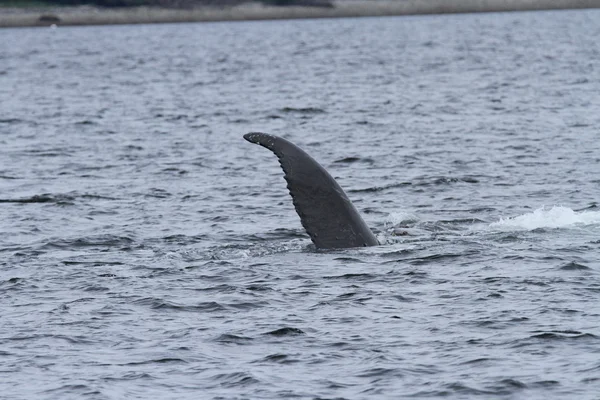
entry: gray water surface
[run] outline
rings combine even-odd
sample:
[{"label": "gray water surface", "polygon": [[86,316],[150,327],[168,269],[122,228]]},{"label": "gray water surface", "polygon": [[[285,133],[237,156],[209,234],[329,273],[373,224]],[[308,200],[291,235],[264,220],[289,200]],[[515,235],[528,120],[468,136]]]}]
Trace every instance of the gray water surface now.
[{"label": "gray water surface", "polygon": [[[399,398],[600,399],[600,175],[600,10],[321,20],[0,30],[0,399],[395,399]],[[317,252],[299,223],[275,155],[241,139],[250,130],[282,135],[305,149],[336,177],[383,245],[379,247]]]}]

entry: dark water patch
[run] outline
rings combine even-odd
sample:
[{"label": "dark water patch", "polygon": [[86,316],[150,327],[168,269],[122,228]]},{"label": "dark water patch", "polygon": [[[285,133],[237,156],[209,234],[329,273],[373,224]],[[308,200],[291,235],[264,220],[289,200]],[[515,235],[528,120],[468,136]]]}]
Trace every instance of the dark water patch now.
[{"label": "dark water patch", "polygon": [[76,394],[80,396],[96,396],[101,395],[101,392],[97,391],[86,385],[80,384],[67,384],[51,389],[43,391],[43,393],[48,394],[56,395],[61,393],[65,396],[72,396]]},{"label": "dark water patch", "polygon": [[163,173],[171,175],[178,175],[178,176],[187,174],[190,173],[186,170],[178,168],[172,167],[168,167],[170,168],[166,168],[161,171]]},{"label": "dark water patch", "polygon": [[591,268],[582,264],[581,264],[574,262],[570,262],[558,268],[561,270],[568,271],[582,271],[591,270]]},{"label": "dark water patch", "polygon": [[348,157],[340,159],[334,161],[334,163],[350,164],[354,163],[359,162],[370,164],[374,164],[374,160],[370,158],[354,157]]},{"label": "dark water patch", "polygon": [[235,373],[218,374],[210,378],[210,381],[215,383],[222,387],[231,388],[237,388],[244,387],[260,383],[261,382],[249,374],[245,372],[233,372]]},{"label": "dark water patch", "polygon": [[389,368],[378,367],[374,368],[371,368],[364,370],[356,375],[357,377],[368,378],[380,378],[392,376],[395,377],[402,377],[403,375],[400,369],[396,368]]},{"label": "dark water patch", "polygon": [[220,285],[198,288],[194,288],[194,291],[202,292],[206,292],[211,293],[209,292],[222,293],[234,293],[238,291],[238,287],[232,285],[226,284],[218,284]]},{"label": "dark water patch", "polygon": [[188,245],[197,243],[201,242],[207,238],[207,235],[204,234],[192,235],[189,236],[181,234],[176,234],[174,235],[170,235],[162,238],[163,241],[171,244],[182,245]]},{"label": "dark water patch", "polygon": [[[527,279],[516,281],[516,283],[529,286],[546,287],[548,287],[552,282],[549,280],[547,281],[535,279],[531,278],[533,279]],[[564,282],[559,280],[555,280],[555,282]]]},{"label": "dark water patch", "polygon": [[124,145],[123,149],[129,151],[143,151],[145,147],[137,145],[132,145],[130,144],[125,146]]},{"label": "dark water patch", "polygon": [[581,380],[581,383],[588,384],[593,383],[600,382],[600,377],[595,377],[591,378],[585,378]]},{"label": "dark water patch", "polygon": [[127,236],[121,236],[106,234],[102,235],[71,239],[60,239],[47,242],[41,247],[44,249],[50,249],[54,248],[63,249],[74,249],[90,247],[105,247],[110,248],[119,247],[122,249],[129,250],[134,241],[133,239]]},{"label": "dark water patch", "polygon": [[298,229],[277,228],[265,233],[250,235],[247,237],[251,240],[248,241],[265,241],[269,242],[287,240],[291,239],[308,238],[308,234],[304,230]]},{"label": "dark water patch", "polygon": [[270,285],[266,284],[251,284],[247,286],[246,285],[245,289],[252,292],[266,292],[274,290]]},{"label": "dark water patch", "polygon": [[253,340],[253,338],[242,336],[231,334],[223,334],[215,338],[214,341],[219,343],[234,344],[247,344]]},{"label": "dark water patch", "polygon": [[32,149],[24,151],[27,156],[42,157],[55,158],[60,158],[64,157],[65,158],[72,157],[73,153],[64,149],[59,148],[57,149]]},{"label": "dark water patch", "polygon": [[190,116],[189,116],[185,114],[174,114],[172,115],[161,115],[165,120],[166,121],[172,122],[181,121],[186,121],[190,119]]},{"label": "dark water patch", "polygon": [[460,225],[469,224],[484,223],[486,222],[482,220],[477,218],[456,218],[458,219],[442,220],[437,221],[438,224],[443,225]]},{"label": "dark water patch", "polygon": [[545,332],[531,336],[532,339],[538,339],[546,341],[553,341],[572,340],[570,339],[579,340],[594,339],[598,339],[597,336],[590,333],[583,333],[576,331],[555,331],[551,332]]},{"label": "dark water patch", "polygon": [[551,331],[547,332],[537,333],[526,338],[516,340],[511,343],[511,347],[516,348],[528,347],[537,345],[541,343],[571,343],[586,342],[590,341],[593,343],[598,343],[598,336],[588,333],[583,333],[576,331]]},{"label": "dark water patch", "polygon": [[102,378],[103,380],[108,381],[125,381],[138,380],[142,379],[152,381],[150,380],[154,380],[158,379],[154,376],[148,373],[144,372],[128,372],[117,378],[113,377],[108,377]]},{"label": "dark water patch", "polygon": [[593,367],[589,368],[586,368],[578,371],[579,373],[592,372],[600,372],[600,364],[598,364]]},{"label": "dark water patch", "polygon": [[446,398],[447,398],[452,395],[452,392],[447,390],[423,390],[408,394],[406,397],[413,398],[422,398],[426,399],[439,397]]},{"label": "dark water patch", "polygon": [[487,396],[495,395],[494,391],[477,389],[460,382],[454,382],[445,386],[454,393],[466,395],[489,395]]},{"label": "dark water patch", "polygon": [[179,358],[173,358],[165,357],[167,358],[149,359],[151,360],[138,361],[121,364],[118,365],[126,366],[141,365],[164,364],[187,364],[187,361],[184,360]]},{"label": "dark water patch", "polygon": [[541,260],[548,261],[561,261],[565,259],[562,257],[551,255],[546,256],[540,257]]},{"label": "dark water patch", "polygon": [[227,307],[231,309],[240,310],[248,310],[261,308],[269,305],[269,303],[265,301],[261,301],[257,302],[248,302],[230,303],[226,304]]},{"label": "dark water patch", "polygon": [[518,380],[510,378],[506,378],[499,381],[487,387],[487,388],[495,393],[495,395],[508,395],[517,391],[527,388],[526,384]]},{"label": "dark water patch", "polygon": [[347,192],[352,193],[368,193],[385,191],[385,190],[397,188],[411,185],[411,183],[409,182],[399,182],[401,183],[397,183],[381,186],[377,186],[360,189],[353,189],[347,190]]},{"label": "dark water patch", "polygon": [[76,125],[97,125],[97,123],[91,120],[82,120],[74,123]]},{"label": "dark water patch", "polygon": [[109,200],[113,201],[120,200],[122,198],[109,196],[93,194],[85,193],[84,194],[78,195],[76,197],[89,200]]},{"label": "dark water patch", "polygon": [[560,381],[550,380],[542,380],[544,381],[539,381],[531,383],[529,386],[533,388],[548,388],[555,387],[560,385]]},{"label": "dark water patch", "polygon": [[589,205],[583,208],[577,209],[575,211],[579,212],[591,210],[594,210],[598,208],[598,203],[594,202],[591,202]]},{"label": "dark water patch", "polygon": [[[86,284],[88,285],[83,285],[79,287],[75,287],[85,292],[106,292],[110,290],[110,288],[108,287],[102,286],[95,284]],[[112,277],[116,277],[114,274]]]},{"label": "dark water patch", "polygon": [[497,209],[493,207],[475,207],[467,210],[468,212],[473,213],[488,213],[496,211]]},{"label": "dark water patch", "polygon": [[462,254],[446,253],[434,254],[427,256],[417,258],[409,261],[407,260],[409,264],[414,265],[425,265],[442,262],[459,258],[467,256],[471,254],[469,251],[468,253]]},{"label": "dark water patch", "polygon": [[421,271],[414,270],[406,272],[405,271],[404,275],[407,276],[414,278],[424,279],[428,277],[429,274],[427,272]]},{"label": "dark water patch", "polygon": [[[233,265],[233,263],[229,261],[225,260],[220,260],[217,258],[213,258],[213,260],[205,262],[202,266],[204,268],[208,267],[209,268],[214,268],[219,270],[219,271],[224,267],[228,267]],[[221,276],[207,275],[203,275],[198,278],[204,280],[213,280],[220,279],[224,278]]]},{"label": "dark water patch", "polygon": [[[338,302],[342,302],[351,301],[360,304],[365,304],[363,303],[372,299],[372,297],[357,297],[362,294],[361,293],[355,292],[349,292],[336,296],[333,301]],[[356,287],[356,285],[352,285],[352,287]]]},{"label": "dark water patch", "polygon": [[301,108],[295,107],[284,107],[278,110],[281,112],[286,113],[308,114],[321,114],[326,112],[324,109],[315,107],[299,107]]},{"label": "dark water patch", "polygon": [[502,233],[495,235],[491,235],[491,236],[496,242],[501,243],[512,243],[519,242],[523,241],[524,233],[519,233],[511,232],[509,233]]},{"label": "dark water patch", "polygon": [[264,333],[264,335],[269,335],[278,337],[289,336],[294,336],[303,335],[306,333],[300,329],[292,327],[284,327],[268,332]]},{"label": "dark water patch", "polygon": [[[116,261],[82,261],[76,260],[78,261],[70,260],[65,260],[61,262],[65,265],[82,265],[90,267],[111,266],[117,266],[124,265],[124,263]],[[101,277],[104,275],[98,275]]]},{"label": "dark water patch", "polygon": [[481,182],[473,176],[466,175],[461,177],[436,176],[426,177],[418,177],[414,179],[410,182],[413,186],[418,187],[436,186],[443,185],[450,185],[456,183],[466,183],[473,184]]},{"label": "dark water patch", "polygon": [[83,336],[69,336],[65,335],[45,334],[35,334],[37,335],[19,336],[1,338],[4,340],[15,341],[36,341],[40,340],[44,341],[48,339],[58,339],[66,342],[72,345],[85,345],[94,344],[95,342]]},{"label": "dark water patch", "polygon": [[252,363],[272,363],[284,365],[294,364],[300,362],[300,360],[292,358],[291,356],[285,354],[277,353],[276,354],[272,354],[265,357]]},{"label": "dark water patch", "polygon": [[151,198],[164,199],[168,198],[172,196],[172,194],[167,191],[163,189],[157,188],[150,188],[147,192],[143,194],[144,197]]},{"label": "dark water patch", "polygon": [[220,215],[213,217],[206,220],[213,222],[224,222],[230,220],[230,217],[225,215]]},{"label": "dark water patch", "polygon": [[346,157],[346,158],[335,160],[334,163],[353,163],[358,161],[362,159],[359,157]]},{"label": "dark water patch", "polygon": [[135,300],[130,304],[146,306],[155,310],[171,311],[194,312],[217,312],[226,310],[227,308],[216,302],[205,302],[192,305],[183,305],[157,298],[149,297]]},{"label": "dark water patch", "polygon": [[23,122],[25,122],[24,120],[16,118],[3,118],[5,119],[0,119],[0,124],[15,124]]},{"label": "dark water patch", "polygon": [[0,282],[0,288],[7,293],[10,291],[20,291],[28,289],[37,290],[38,286],[32,283],[30,279],[23,278],[17,277],[13,277]]},{"label": "dark water patch", "polygon": [[361,263],[365,262],[361,260],[353,257],[338,257],[333,259],[336,261],[340,261],[354,264],[355,263]]},{"label": "dark water patch", "polygon": [[60,195],[43,194],[39,195],[34,195],[30,197],[15,199],[0,199],[0,203],[18,203],[22,204],[35,203],[55,203],[61,205],[70,205],[74,204],[75,197],[68,195]]},{"label": "dark water patch", "polygon": [[10,278],[1,282],[0,283],[1,284],[9,284],[13,285],[14,284],[21,283],[26,280],[24,279],[26,278],[12,277],[14,278]]},{"label": "dark water patch", "polygon": [[324,276],[323,279],[334,280],[344,280],[360,282],[370,281],[380,279],[380,277],[376,275],[367,273],[350,273],[336,276]]},{"label": "dark water patch", "polygon": [[14,176],[3,175],[0,175],[0,179],[12,180],[16,180],[21,178],[19,178]]},{"label": "dark water patch", "polygon": [[481,357],[483,358],[478,358],[470,360],[460,363],[460,365],[464,365],[477,364],[486,363],[490,361],[495,361],[495,360],[491,358]]},{"label": "dark water patch", "polygon": [[414,298],[404,296],[397,294],[396,295],[392,295],[391,297],[396,300],[402,302],[412,302],[417,300]]}]

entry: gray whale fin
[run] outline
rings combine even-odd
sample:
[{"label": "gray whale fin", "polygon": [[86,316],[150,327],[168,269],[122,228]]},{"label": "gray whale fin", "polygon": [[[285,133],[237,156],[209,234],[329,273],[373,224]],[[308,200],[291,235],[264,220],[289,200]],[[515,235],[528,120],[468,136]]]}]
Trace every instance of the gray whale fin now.
[{"label": "gray whale fin", "polygon": [[254,132],[244,135],[245,139],[252,143],[258,144],[272,151],[278,158],[285,175],[285,179],[296,210],[303,226],[317,248],[322,249],[359,247],[379,245],[378,241],[347,196],[331,175],[316,161],[300,148],[285,139],[265,133]]}]

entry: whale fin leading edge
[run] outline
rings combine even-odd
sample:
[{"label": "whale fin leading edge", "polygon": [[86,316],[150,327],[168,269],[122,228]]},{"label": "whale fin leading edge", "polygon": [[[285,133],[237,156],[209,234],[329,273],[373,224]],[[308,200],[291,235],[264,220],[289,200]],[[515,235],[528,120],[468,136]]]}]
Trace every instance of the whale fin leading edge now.
[{"label": "whale fin leading edge", "polygon": [[292,143],[282,138],[264,133],[254,132],[244,135],[245,139],[252,143],[258,144],[272,151],[278,158],[282,168],[293,203],[303,225],[316,247],[321,249],[372,246],[379,244],[375,236],[366,224],[343,190],[325,169],[304,151]]}]

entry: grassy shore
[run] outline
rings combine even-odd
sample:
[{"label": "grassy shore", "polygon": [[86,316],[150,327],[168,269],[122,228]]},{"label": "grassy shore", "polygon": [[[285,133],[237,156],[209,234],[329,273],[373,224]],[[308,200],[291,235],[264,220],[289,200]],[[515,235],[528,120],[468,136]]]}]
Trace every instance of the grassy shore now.
[{"label": "grassy shore", "polygon": [[0,27],[17,27],[59,25],[87,25],[188,22],[281,19],[354,17],[454,13],[486,12],[594,8],[600,8],[600,0],[383,0],[336,0],[334,8],[308,7],[269,7],[254,3],[248,3],[233,7],[223,8],[204,7],[192,9],[170,9],[147,7],[138,7],[122,9],[102,9],[88,6],[78,7],[44,7],[42,2],[30,2],[28,7],[0,7]]}]

